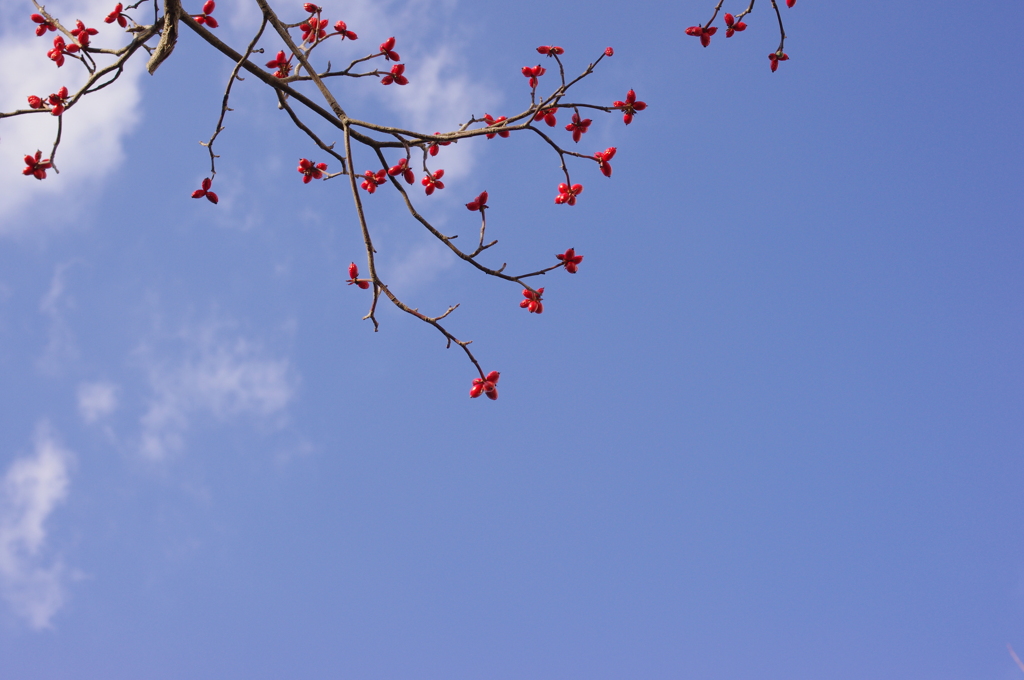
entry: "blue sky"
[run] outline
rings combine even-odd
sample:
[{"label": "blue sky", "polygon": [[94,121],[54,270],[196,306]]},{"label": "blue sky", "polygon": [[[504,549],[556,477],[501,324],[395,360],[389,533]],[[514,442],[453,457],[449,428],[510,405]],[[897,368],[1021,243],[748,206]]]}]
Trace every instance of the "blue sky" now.
[{"label": "blue sky", "polygon": [[[1021,3],[799,3],[785,12],[790,60],[771,74],[766,57],[778,40],[769,6],[757,5],[746,32],[703,48],[682,30],[709,18],[713,2],[588,5],[583,11],[530,1],[511,8],[454,1],[324,8],[361,37],[335,53],[353,59],[395,34],[411,83],[402,90],[365,80],[339,84],[339,98],[354,117],[447,131],[474,114],[510,115],[529,101],[521,66],[537,64],[536,45],[560,44],[574,73],[612,44],[616,54],[580,86],[582,99],[611,103],[632,88],[650,105],[626,128],[618,116],[597,116],[579,151],[618,147],[611,180],[582,163],[572,171],[586,189],[576,207],[554,205],[559,162],[533,137],[470,141],[441,150],[447,188],[416,203],[444,231],[475,239],[477,225],[462,204],[489,190],[488,233],[499,240],[486,262],[522,269],[548,264],[569,246],[586,256],[578,274],[547,274],[544,315],[526,314],[515,285],[483,278],[431,241],[385,188],[365,201],[383,275],[406,301],[432,314],[460,302],[449,328],[472,345],[485,370],[502,371],[500,400],[468,399],[473,367],[431,328],[385,306],[378,334],[364,320],[369,294],[345,285],[347,263],[366,261],[344,179],[301,184],[296,159],[328,160],[292,127],[254,77],[238,84],[218,147],[217,206],[189,198],[209,169],[205,149],[231,65],[185,30],[175,54],[151,77],[137,68],[66,114],[59,175],[40,182],[21,176],[21,156],[51,143],[50,117],[0,120],[0,677],[23,678],[897,678],[1021,678],[1005,645],[1024,651],[1024,421],[1023,169]],[[0,74],[0,111],[75,81],[74,63],[54,69],[21,1],[0,0],[0,52],[19,67]],[[221,1],[219,35],[242,44],[256,19],[255,4]],[[81,15],[110,37],[105,1],[46,5],[69,23]]]}]

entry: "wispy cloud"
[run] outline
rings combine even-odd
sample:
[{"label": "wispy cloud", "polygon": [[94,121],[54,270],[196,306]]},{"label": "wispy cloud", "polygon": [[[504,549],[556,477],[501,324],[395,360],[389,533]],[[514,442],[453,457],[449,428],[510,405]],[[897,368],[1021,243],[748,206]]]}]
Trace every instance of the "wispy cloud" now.
[{"label": "wispy cloud", "polygon": [[55,268],[49,289],[40,302],[40,313],[49,320],[46,343],[43,354],[38,361],[39,368],[48,373],[57,373],[64,362],[76,359],[78,354],[73,335],[65,317],[66,311],[73,307],[74,302],[67,292],[65,282],[65,276],[70,264],[59,264]]},{"label": "wispy cloud", "polygon": [[185,434],[195,416],[210,415],[223,421],[244,417],[257,417],[264,420],[283,417],[286,408],[293,397],[298,379],[287,358],[270,358],[258,343],[238,336],[231,337],[221,323],[210,323],[201,327],[188,329],[180,334],[179,354],[171,359],[155,357],[153,349],[145,348],[139,353],[147,367],[152,395],[141,419],[140,453],[149,459],[158,460],[183,447]]},{"label": "wispy cloud", "polygon": [[99,381],[97,382],[83,383],[78,386],[77,393],[77,398],[79,414],[86,423],[92,423],[111,414],[116,410],[118,403],[116,385],[107,382]]},{"label": "wispy cloud", "polygon": [[[60,196],[62,200],[84,197],[123,160],[122,141],[139,120],[140,81],[145,56],[143,52],[113,86],[85,97],[68,112],[57,158],[60,175],[51,172],[43,182],[21,175],[23,156],[40,150],[48,157],[56,131],[56,119],[46,114],[24,115],[0,121],[0,236],[58,227],[63,221],[30,219],[24,213],[25,207]],[[18,67],[0,69],[0,112],[27,108],[26,99],[29,95],[45,96],[63,86],[73,90],[84,83],[87,73],[78,63],[70,60],[60,70],[46,56],[54,34],[36,38],[27,17],[32,8],[19,0],[0,0],[0,62]],[[108,0],[88,0],[50,7],[66,25],[72,25],[75,18],[91,19],[90,26],[98,26],[102,32],[94,41],[109,37],[118,47],[125,42],[101,21],[113,6]]]},{"label": "wispy cloud", "polygon": [[433,281],[441,272],[450,268],[455,264],[456,260],[446,248],[436,241],[428,241],[407,250],[402,250],[392,263],[388,262],[388,269],[390,276],[389,284],[394,287],[403,290],[424,285]]},{"label": "wispy cloud", "polygon": [[[316,50],[317,58],[328,59],[336,66],[377,51],[377,45],[394,35],[411,83],[405,86],[382,87],[375,79],[337,79],[330,84],[346,103],[346,112],[358,118],[367,118],[366,104],[372,101],[391,120],[376,120],[382,115],[379,109],[372,117],[378,122],[393,124],[423,132],[451,131],[474,115],[495,110],[503,98],[498,88],[482,83],[471,72],[473,61],[448,46],[460,3],[455,0],[440,0],[431,3],[381,1],[342,5],[339,10],[326,5],[324,18],[344,20],[360,37],[357,41],[341,41],[336,38]],[[237,0],[224,6],[227,23],[236,41],[247,40],[259,25],[259,13],[249,0]],[[479,144],[462,143],[444,148],[444,167],[448,178],[455,179],[467,175],[472,169]],[[379,59],[362,64],[366,70],[389,70],[393,64]],[[293,22],[305,17],[289,8],[281,17]],[[264,39],[269,51],[278,50],[279,38],[272,37]]]},{"label": "wispy cloud", "polygon": [[46,523],[55,508],[67,497],[69,482],[69,465],[73,455],[57,443],[48,425],[41,422],[36,429],[33,455],[17,459],[9,467],[0,485],[0,594],[15,613],[26,619],[33,629],[49,628],[52,618],[64,602],[66,571],[58,558],[44,566],[43,554],[47,536]]}]

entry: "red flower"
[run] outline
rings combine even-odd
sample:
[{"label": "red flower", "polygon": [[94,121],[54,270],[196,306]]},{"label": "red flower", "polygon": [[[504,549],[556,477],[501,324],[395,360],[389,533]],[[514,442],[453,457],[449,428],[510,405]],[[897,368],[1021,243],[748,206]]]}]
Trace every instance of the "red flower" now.
[{"label": "red flower", "polygon": [[613,107],[623,111],[623,121],[627,126],[631,123],[636,113],[647,108],[647,104],[642,101],[636,101],[636,94],[632,89],[627,92],[626,101],[617,101],[613,102]]},{"label": "red flower", "polygon": [[[430,156],[436,156],[439,151],[439,146],[447,146],[453,143],[449,141],[447,142],[435,142],[431,144],[428,150]],[[434,135],[439,135],[439,132],[435,131]]]},{"label": "red flower", "polygon": [[549,107],[551,108],[541,109],[535,114],[533,121],[538,121],[543,119],[548,126],[552,127],[556,125],[556,119],[555,114],[558,110],[558,107]]},{"label": "red flower", "polygon": [[702,46],[706,47],[710,44],[711,38],[717,31],[717,27],[713,27],[691,26],[684,31],[688,35],[699,37]]},{"label": "red flower", "polygon": [[201,184],[201,188],[192,193],[192,198],[199,198],[206,197],[211,203],[216,204],[218,203],[219,199],[216,193],[210,191],[212,180],[211,178],[204,178]]},{"label": "red flower", "polygon": [[[495,119],[489,114],[485,114],[484,121],[488,123],[488,127],[503,127],[504,123],[507,119],[504,115]],[[509,130],[504,130],[494,133],[490,133],[486,135],[486,139],[493,139],[497,135],[503,138],[508,138],[510,134]]]},{"label": "red flower", "polygon": [[367,170],[364,174],[365,180],[361,183],[361,187],[370,194],[374,193],[377,187],[386,183],[388,171],[382,169],[375,173],[371,170]]},{"label": "red flower", "polygon": [[534,67],[523,67],[521,70],[525,77],[529,78],[529,84],[531,88],[536,88],[538,85],[538,77],[545,75],[546,70],[543,66],[538,65]]},{"label": "red flower", "polygon": [[302,23],[299,27],[303,32],[302,38],[304,42],[316,43],[326,37],[326,28],[328,24],[328,20],[321,20],[312,15],[307,21]]},{"label": "red flower", "polygon": [[[50,94],[47,99],[48,102],[51,106],[51,114],[55,116],[60,116],[64,111],[67,105],[68,91],[66,87],[62,87],[57,93]],[[35,108],[42,108],[40,107],[32,107]]]},{"label": "red flower", "polygon": [[399,85],[406,85],[410,81],[403,75],[405,68],[405,64],[397,64],[392,67],[390,74],[385,76],[380,80],[383,85],[388,85],[393,82]]},{"label": "red flower", "polygon": [[354,262],[349,265],[348,272],[350,277],[347,281],[347,285],[356,285],[360,288],[366,290],[369,286],[371,281],[358,279],[359,274],[357,265]]},{"label": "red flower", "polygon": [[444,188],[443,182],[439,181],[444,175],[444,169],[440,169],[433,173],[427,173],[421,181],[425,188],[426,195],[431,195],[435,189],[439,190]]},{"label": "red flower", "polygon": [[214,17],[210,16],[215,8],[215,0],[206,0],[203,6],[203,14],[192,17],[197,23],[206,25],[210,28],[217,28],[219,24]]},{"label": "red flower", "polygon": [[562,261],[565,269],[571,274],[576,273],[579,265],[585,257],[583,255],[576,255],[574,248],[569,248],[565,253],[556,255],[556,258]]},{"label": "red flower", "polygon": [[470,398],[476,398],[485,393],[489,399],[496,400],[498,396],[496,385],[500,377],[500,373],[496,371],[492,371],[482,378],[477,378],[473,380],[473,385],[470,391]]},{"label": "red flower", "polygon": [[541,46],[536,49],[538,53],[552,57],[563,54],[565,49],[557,46]]},{"label": "red flower", "polygon": [[28,105],[33,109],[40,109],[44,107],[43,101],[40,97],[33,95],[27,97]]},{"label": "red flower", "polygon": [[46,176],[46,170],[52,167],[50,159],[41,159],[41,151],[37,151],[34,156],[30,155],[25,155],[24,160],[26,167],[23,171],[23,175],[31,175],[42,181]]},{"label": "red flower", "polygon": [[734,16],[727,12],[724,17],[727,29],[726,32],[726,38],[732,37],[735,32],[742,32],[748,27],[743,21],[736,22]]},{"label": "red flower", "polygon": [[593,155],[598,159],[600,171],[607,177],[611,177],[612,173],[612,168],[609,162],[616,152],[616,147],[610,147],[602,152],[597,152]]},{"label": "red flower", "polygon": [[56,26],[41,15],[37,14],[32,14],[30,17],[32,21],[38,24],[35,30],[36,36],[42,36],[48,31],[56,31]]},{"label": "red flower", "polygon": [[125,28],[127,25],[128,17],[122,13],[123,7],[122,3],[117,3],[114,9],[103,21],[108,24],[117,22],[120,27]]},{"label": "red flower", "polygon": [[555,204],[567,204],[571,206],[575,205],[576,203],[577,196],[582,193],[584,187],[580,184],[573,184],[571,187],[565,183],[561,183],[558,187],[559,193],[555,198]]},{"label": "red flower", "polygon": [[336,32],[341,35],[341,39],[343,40],[347,38],[351,40],[356,40],[358,37],[356,33],[347,30],[347,24],[343,21],[339,20],[334,26]]},{"label": "red flower", "polygon": [[609,46],[605,48],[604,55],[608,57],[609,57],[613,56],[614,52],[613,48]]},{"label": "red flower", "polygon": [[526,289],[523,290],[523,295],[526,299],[520,302],[520,307],[526,309],[531,313],[535,313],[539,314],[543,312],[542,296],[544,289],[543,287],[533,291]]},{"label": "red flower", "polygon": [[58,36],[54,38],[54,47],[46,54],[50,59],[56,63],[57,67],[61,67],[64,63],[66,54],[73,54],[80,49],[79,45],[75,44],[66,45],[62,36]]},{"label": "red flower", "polygon": [[98,34],[98,30],[94,28],[87,28],[81,20],[76,20],[76,28],[72,29],[70,32],[81,46],[84,47],[89,46],[90,36]]},{"label": "red flower", "polygon": [[415,181],[415,175],[412,169],[408,165],[408,160],[405,158],[401,158],[397,164],[388,169],[387,174],[393,176],[402,175],[408,184],[412,185]]},{"label": "red flower", "polygon": [[466,204],[467,209],[471,211],[479,211],[483,212],[484,209],[488,207],[486,203],[488,199],[488,191],[483,191],[472,201]]},{"label": "red flower", "polygon": [[579,142],[582,134],[586,133],[588,128],[593,121],[590,119],[580,119],[578,112],[573,114],[571,123],[567,125],[565,129],[573,133],[572,135],[574,142]]},{"label": "red flower", "polygon": [[400,61],[400,57],[398,53],[393,51],[396,41],[394,37],[391,37],[380,45],[380,52],[384,55],[386,60],[396,61]]},{"label": "red flower", "polygon": [[267,62],[266,65],[269,68],[275,68],[277,69],[273,75],[278,78],[286,78],[290,72],[290,64],[291,56],[285,59],[285,51],[279,51],[275,59]]},{"label": "red flower", "polygon": [[321,179],[324,171],[328,168],[326,163],[315,163],[302,157],[297,168],[298,172],[304,175],[302,182],[307,184],[314,179]]},{"label": "red flower", "polygon": [[789,58],[787,54],[786,54],[780,51],[773,53],[769,54],[770,66],[772,72],[774,72],[778,69],[779,62],[788,60]]},{"label": "red flower", "polygon": [[322,8],[312,3],[306,3],[303,5],[303,9],[310,14],[315,14],[319,15],[322,11]]}]

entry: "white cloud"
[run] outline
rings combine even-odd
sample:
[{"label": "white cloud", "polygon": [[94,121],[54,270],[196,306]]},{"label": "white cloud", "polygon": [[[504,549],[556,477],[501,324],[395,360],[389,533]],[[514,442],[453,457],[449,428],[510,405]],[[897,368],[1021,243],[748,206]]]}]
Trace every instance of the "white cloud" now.
[{"label": "white cloud", "polygon": [[258,344],[240,337],[226,338],[221,324],[211,323],[201,328],[186,331],[180,335],[185,345],[182,357],[169,361],[153,360],[151,350],[140,351],[147,365],[152,396],[141,419],[140,451],[146,458],[158,460],[184,447],[184,436],[194,416],[209,415],[223,421],[244,417],[259,417],[264,423],[268,419],[281,419],[288,404],[294,395],[297,379],[288,359],[269,358]]},{"label": "white cloud", "polygon": [[41,423],[37,428],[33,455],[14,460],[0,484],[0,594],[16,614],[25,618],[33,629],[49,628],[52,618],[64,601],[65,569],[58,558],[48,566],[43,565],[42,555],[47,536],[46,523],[49,516],[68,494],[69,478],[68,468],[73,455],[57,443],[47,424]]},{"label": "white cloud", "polygon": [[49,319],[49,327],[44,351],[38,362],[40,368],[49,373],[56,373],[64,362],[76,359],[78,354],[73,335],[65,318],[65,311],[73,307],[74,302],[65,291],[65,274],[70,264],[57,264],[48,290],[40,302],[40,313]]},{"label": "white cloud", "polygon": [[[135,55],[117,82],[99,92],[86,96],[65,115],[62,139],[56,158],[59,175],[51,171],[43,181],[21,175],[24,156],[40,150],[49,157],[56,131],[56,118],[45,114],[24,115],[0,120],[0,236],[44,228],[56,228],[63,221],[32,218],[25,214],[26,207],[61,198],[62,202],[82,199],[123,161],[122,140],[139,120],[140,80],[146,55],[142,52]],[[73,91],[85,81],[87,73],[77,61],[69,60],[59,69],[45,56],[55,34],[36,37],[28,17],[33,8],[20,0],[0,0],[0,51],[0,62],[18,67],[0,69],[0,112],[27,108],[26,98],[30,95],[46,96],[64,86]],[[48,7],[69,27],[79,16],[102,31],[93,41],[99,46],[120,46],[127,41],[101,21],[113,6],[108,0],[80,1]]]},{"label": "white cloud", "polygon": [[[431,282],[443,271],[450,268],[455,264],[456,260],[449,250],[436,241],[427,241],[400,253],[393,264],[389,263],[388,270],[390,287],[403,290],[424,285]],[[445,310],[437,310],[438,314]]]},{"label": "white cloud", "polygon": [[89,383],[83,383],[78,386],[77,394],[79,414],[86,423],[92,423],[114,412],[118,404],[116,386],[110,383],[100,381]]}]

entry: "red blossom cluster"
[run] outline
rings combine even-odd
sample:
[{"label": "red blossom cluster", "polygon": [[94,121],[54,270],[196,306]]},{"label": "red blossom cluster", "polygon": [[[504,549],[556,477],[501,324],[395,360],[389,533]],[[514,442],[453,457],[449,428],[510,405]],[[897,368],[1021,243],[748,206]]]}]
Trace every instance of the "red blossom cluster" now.
[{"label": "red blossom cluster", "polygon": [[360,186],[370,194],[375,192],[377,187],[386,183],[388,172],[382,169],[375,173],[371,170],[364,171],[364,179]]},{"label": "red blossom cluster", "polygon": [[612,168],[609,162],[614,156],[617,150],[616,147],[609,147],[604,151],[595,153],[594,156],[598,161],[601,172],[607,177],[611,177],[612,173]]},{"label": "red blossom cluster", "polygon": [[380,51],[386,60],[395,61],[401,61],[400,56],[397,52],[393,51],[396,41],[395,37],[390,37],[384,42],[380,44]]},{"label": "red blossom cluster", "polygon": [[335,23],[334,28],[337,33],[341,36],[342,41],[347,38],[354,41],[358,39],[357,34],[348,30],[347,29],[347,24],[343,21],[340,20]]},{"label": "red blossom cluster", "polygon": [[724,14],[724,19],[727,28],[726,33],[726,38],[732,37],[735,32],[743,32],[747,27],[746,23],[741,21],[737,21],[733,15],[729,13]]},{"label": "red blossom cluster", "polygon": [[564,267],[568,273],[575,274],[578,270],[578,266],[584,258],[584,256],[576,254],[574,248],[569,248],[565,253],[557,254],[556,258],[562,261]]},{"label": "red blossom cluster", "polygon": [[213,17],[211,15],[215,9],[215,0],[207,0],[202,7],[203,13],[192,17],[198,24],[204,24],[210,28],[217,28],[219,25],[217,20]]},{"label": "red blossom cluster", "polygon": [[[488,127],[503,127],[507,118],[506,116],[501,116],[497,118],[493,118],[490,114],[485,113],[484,120],[488,125]],[[509,130],[503,129],[494,133],[488,133],[486,136],[487,139],[493,139],[496,135],[504,138],[508,138],[510,134]]]},{"label": "red blossom cluster", "polygon": [[613,102],[613,107],[623,111],[623,120],[626,125],[630,125],[634,117],[637,112],[647,109],[647,104],[642,101],[636,101],[636,94],[631,88],[627,93],[625,101],[617,101]]},{"label": "red blossom cluster", "polygon": [[62,66],[65,62],[65,55],[71,55],[79,51],[80,48],[78,44],[73,43],[69,45],[65,43],[63,36],[58,36],[54,38],[53,45],[55,46],[46,54],[50,59],[55,62],[58,68]]},{"label": "red blossom cluster", "polygon": [[321,179],[324,171],[328,168],[326,163],[315,163],[305,158],[301,158],[297,167],[297,171],[303,175],[302,183],[307,184],[314,179]]},{"label": "red blossom cluster", "polygon": [[290,60],[291,62],[292,55],[290,55],[286,58],[284,50],[277,52],[276,58],[265,63],[268,68],[273,68],[277,69],[273,75],[278,78],[287,78],[291,69]]},{"label": "red blossom cluster", "polygon": [[24,160],[26,166],[23,171],[23,175],[32,176],[39,180],[45,179],[46,175],[46,170],[52,167],[51,159],[42,159],[42,152],[37,150],[34,156],[30,155],[25,155]]},{"label": "red blossom cluster", "polygon": [[570,186],[565,183],[559,183],[558,188],[559,193],[554,199],[556,204],[567,204],[571,206],[576,204],[577,196],[583,192],[583,186],[580,184],[574,184]]},{"label": "red blossom cluster", "polygon": [[[327,37],[326,28],[330,22],[325,19],[319,19],[319,15],[317,14],[304,21],[299,27],[302,32],[302,38],[303,42],[315,43]],[[319,7],[313,6],[317,13],[322,10]]]},{"label": "red blossom cluster", "polygon": [[370,285],[370,281],[358,278],[359,272],[357,265],[354,262],[349,265],[348,270],[349,278],[347,281],[348,286],[353,284],[362,289],[368,289]]},{"label": "red blossom cluster", "polygon": [[444,189],[444,183],[440,181],[444,174],[444,169],[440,169],[432,173],[426,173],[421,182],[425,189],[425,194],[429,196],[436,190]]},{"label": "red blossom cluster", "polygon": [[196,190],[192,194],[192,198],[196,199],[206,197],[212,204],[217,204],[219,201],[217,194],[211,191],[212,182],[212,178],[204,178],[201,184],[201,188]]},{"label": "red blossom cluster", "polygon": [[559,55],[564,54],[564,48],[557,46],[541,46],[536,48],[536,51],[541,54],[550,57],[556,57]]},{"label": "red blossom cluster", "polygon": [[586,133],[592,122],[589,118],[582,120],[578,112],[574,112],[572,116],[572,122],[565,127],[566,130],[572,132],[573,141],[577,143],[580,141],[582,134]]},{"label": "red blossom cluster", "polygon": [[496,385],[500,377],[500,373],[496,371],[492,371],[483,377],[474,379],[470,393],[470,398],[476,398],[484,394],[491,400],[495,400],[499,397]]},{"label": "red blossom cluster", "polygon": [[481,212],[488,207],[486,203],[488,199],[488,191],[483,191],[472,201],[466,204],[467,209],[471,211],[479,211]]},{"label": "red blossom cluster", "polygon": [[56,31],[56,25],[39,14],[31,14],[30,19],[37,24],[35,31],[36,36],[42,36],[48,31]]},{"label": "red blossom cluster", "polygon": [[90,40],[90,36],[98,34],[98,30],[94,28],[87,28],[81,20],[76,20],[76,27],[70,31],[71,35],[75,37],[76,40],[81,47],[88,47]]},{"label": "red blossom cluster", "polygon": [[539,83],[538,78],[545,74],[546,70],[543,66],[538,65],[534,67],[523,67],[521,70],[524,76],[528,78],[530,87],[535,89]]},{"label": "red blossom cluster", "polygon": [[695,26],[691,26],[684,30],[687,35],[699,37],[702,46],[705,47],[709,46],[712,36],[718,31],[717,27]]},{"label": "red blossom cluster", "polygon": [[117,3],[113,11],[104,19],[104,23],[116,23],[123,28],[127,27],[128,17],[123,12],[123,7],[122,3]]},{"label": "red blossom cluster", "polygon": [[387,174],[391,176],[397,176],[401,175],[405,180],[410,185],[415,183],[415,173],[408,165],[408,158],[401,158],[395,165],[388,169]]},{"label": "red blossom cluster", "polygon": [[779,62],[788,60],[789,58],[787,54],[780,52],[775,52],[768,55],[770,62],[770,68],[773,73],[778,69]]},{"label": "red blossom cluster", "polygon": [[520,302],[520,307],[526,309],[531,313],[541,314],[544,309],[542,299],[544,288],[542,287],[536,290],[524,289],[522,293],[525,299]]},{"label": "red blossom cluster", "polygon": [[409,82],[408,78],[403,75],[405,70],[405,64],[396,64],[391,69],[390,74],[386,75],[381,79],[381,83],[384,85],[395,83],[399,85],[407,85]]},{"label": "red blossom cluster", "polygon": [[557,113],[559,107],[549,107],[538,110],[533,119],[535,121],[543,120],[549,127],[554,127],[557,123],[555,114]]}]

